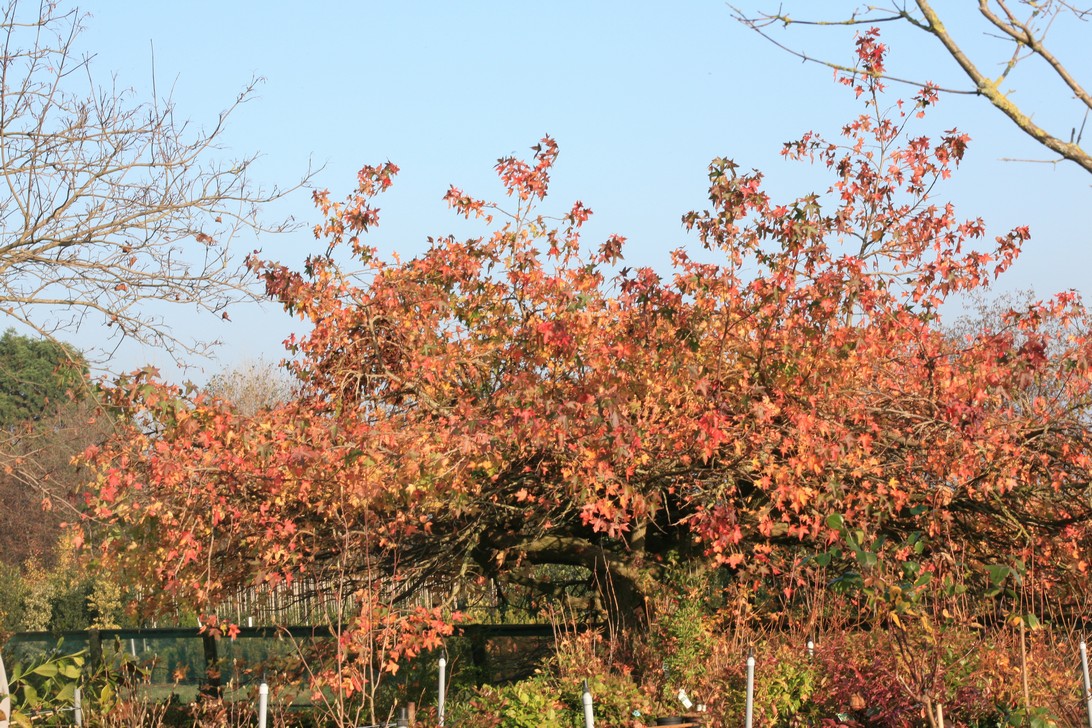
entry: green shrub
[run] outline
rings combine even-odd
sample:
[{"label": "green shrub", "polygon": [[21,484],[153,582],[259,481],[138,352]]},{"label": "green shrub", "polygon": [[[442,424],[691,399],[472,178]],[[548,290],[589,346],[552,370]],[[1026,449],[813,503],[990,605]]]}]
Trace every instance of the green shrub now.
[{"label": "green shrub", "polygon": [[116,706],[121,685],[142,678],[143,672],[129,653],[119,647],[105,657],[101,663],[93,667],[88,665],[88,650],[68,651],[62,640],[48,652],[33,654],[14,663],[9,674],[9,687],[12,699],[12,723],[18,726],[43,725],[70,725],[77,687],[81,692],[81,701],[85,716],[107,714]]},{"label": "green shrub", "polygon": [[454,704],[448,714],[452,725],[473,725],[485,728],[572,728],[574,716],[570,708],[563,703],[556,691],[556,684],[547,676],[541,675],[509,685],[497,687],[485,686],[480,688],[465,702]]}]

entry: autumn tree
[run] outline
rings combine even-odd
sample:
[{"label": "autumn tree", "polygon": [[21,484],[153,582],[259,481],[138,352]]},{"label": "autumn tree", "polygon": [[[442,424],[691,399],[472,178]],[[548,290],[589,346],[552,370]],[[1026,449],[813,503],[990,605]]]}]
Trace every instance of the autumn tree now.
[{"label": "autumn tree", "polygon": [[[1092,157],[1081,143],[1092,101],[1092,97],[1080,77],[1080,47],[1071,50],[1069,57],[1047,37],[1053,33],[1055,37],[1088,21],[1092,9],[1064,0],[979,0],[975,9],[953,7],[922,0],[900,1],[864,6],[840,16],[825,6],[821,14],[811,15],[815,7],[799,5],[803,14],[797,16],[792,5],[780,5],[776,12],[759,12],[732,5],[736,19],[801,60],[820,64],[839,71],[849,71],[849,66],[829,57],[809,52],[798,39],[788,40],[783,30],[794,27],[824,29],[829,32],[838,27],[860,29],[897,24],[931,36],[931,43],[921,49],[936,49],[947,55],[970,84],[945,87],[946,92],[981,96],[1012,123],[1061,160],[1071,161],[1092,173]],[[1018,90],[1050,87],[1049,108],[1036,106],[1034,101],[1020,101]],[[939,80],[885,72],[885,79],[921,86]],[[957,12],[969,13],[977,21],[960,28],[956,22]],[[1065,109],[1064,118],[1041,119],[1054,116],[1055,109]],[[969,38],[972,32],[986,40],[982,45]]]},{"label": "autumn tree", "polygon": [[38,337],[24,336],[9,330],[0,339],[0,440],[5,457],[0,479],[0,565],[7,586],[0,608],[0,632],[48,628],[61,629],[84,628],[89,622],[87,596],[99,585],[111,584],[102,572],[93,579],[79,566],[63,525],[79,520],[74,497],[85,473],[72,461],[83,449],[108,437],[111,420],[100,411],[86,381],[87,365],[81,353],[70,345]]},{"label": "autumn tree", "polygon": [[269,231],[283,226],[262,224],[257,213],[261,204],[284,194],[281,190],[255,188],[248,176],[254,157],[227,158],[220,147],[224,129],[232,111],[252,97],[253,82],[205,129],[187,122],[170,98],[155,94],[146,100],[97,77],[91,58],[79,47],[82,15],[53,3],[7,1],[0,9],[0,31],[5,48],[0,68],[0,143],[4,192],[0,196],[0,312],[47,337],[90,324],[165,350],[179,358],[208,344],[181,338],[173,331],[160,303],[183,305],[221,316],[229,303],[253,295],[239,260],[230,254],[229,242],[242,229]]},{"label": "autumn tree", "polygon": [[67,525],[80,521],[75,496],[87,476],[86,469],[73,461],[87,446],[104,441],[111,432],[112,418],[98,405],[94,387],[87,384],[87,363],[79,349],[50,339],[22,335],[10,330],[0,336],[0,444],[4,457],[0,480],[0,573],[6,586],[0,604],[0,636],[23,630],[60,630],[83,629],[94,622],[101,626],[114,624],[122,600],[120,587],[101,572],[87,573],[72,546]]},{"label": "autumn tree", "polygon": [[6,506],[0,518],[0,560],[17,567],[32,555],[49,563],[60,532],[61,508],[57,513],[43,512],[43,500],[58,496],[64,504],[75,489],[74,470],[68,461],[93,441],[82,437],[72,437],[73,425],[82,433],[87,431],[82,418],[87,413],[81,402],[85,397],[86,364],[81,354],[70,346],[43,339],[23,336],[9,329],[0,339],[0,441],[8,454],[7,467],[0,477],[0,493]]},{"label": "autumn tree", "polygon": [[63,533],[63,524],[78,519],[74,496],[85,475],[72,459],[90,445],[103,441],[111,433],[112,419],[102,411],[87,381],[87,364],[81,352],[70,345],[43,338],[20,335],[9,329],[0,339],[0,446],[5,456],[0,479],[0,497],[6,506],[0,514],[0,560],[15,570],[32,559],[40,567],[53,567]]},{"label": "autumn tree", "polygon": [[163,384],[146,371],[121,380],[110,394],[130,424],[111,442],[86,454],[99,475],[87,495],[87,520],[98,529],[97,550],[171,596],[210,609],[236,585],[318,575],[351,589],[375,589],[394,602],[432,588],[456,597],[491,579],[501,602],[567,600],[638,627],[671,559],[705,557],[754,609],[782,610],[819,554],[841,575],[853,574],[879,594],[887,566],[915,562],[917,571],[982,583],[991,566],[1024,564],[1040,597],[1072,606],[1087,596],[1080,576],[1088,568],[1090,347],[1084,311],[1071,293],[1013,310],[955,338],[942,324],[940,308],[951,296],[984,288],[1012,263],[1030,232],[1021,227],[989,240],[982,219],[962,219],[937,194],[966,153],[967,137],[952,130],[933,140],[912,130],[939,95],[928,85],[906,104],[884,95],[885,48],[872,31],[857,39],[858,64],[841,79],[866,107],[831,141],[814,132],[784,146],[783,155],[824,166],[833,181],[827,192],[778,203],[763,190],[763,177],[719,158],[709,168],[710,208],[683,216],[702,249],[674,251],[671,273],[621,266],[625,239],[615,236],[589,247],[580,234],[591,211],[578,201],[554,218],[542,210],[559,151],[553,139],[542,139],[529,161],[506,157],[496,164],[509,204],[487,202],[452,187],[445,199],[456,212],[487,227],[481,238],[431,238],[427,251],[409,260],[386,256],[366,239],[380,219],[374,199],[394,182],[396,166],[365,167],[344,202],[316,192],[322,248],[299,272],[273,263],[254,263],[274,297],[313,328],[290,344],[301,389],[293,401],[248,415],[203,393]]}]

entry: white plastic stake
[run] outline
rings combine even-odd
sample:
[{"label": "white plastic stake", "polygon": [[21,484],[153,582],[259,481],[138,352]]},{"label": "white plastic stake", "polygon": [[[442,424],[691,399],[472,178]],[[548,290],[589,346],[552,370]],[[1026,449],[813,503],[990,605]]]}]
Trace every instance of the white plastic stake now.
[{"label": "white plastic stake", "polygon": [[592,697],[588,685],[587,680],[583,680],[583,706],[584,712],[585,728],[594,728],[594,714]]},{"label": "white plastic stake", "polygon": [[753,709],[754,687],[754,674],[756,661],[754,655],[750,654],[747,660],[746,706],[745,721],[746,728],[753,728]]},{"label": "white plastic stake", "polygon": [[1079,649],[1082,666],[1084,690],[1084,695],[1086,706],[1088,719],[1090,728],[1092,728],[1092,683],[1090,680],[1089,667],[1086,642],[1083,639],[1079,644]]},{"label": "white plastic stake", "polygon": [[937,720],[939,728],[944,728],[945,723],[944,720],[943,705],[938,703],[937,706]]},{"label": "white plastic stake", "polygon": [[439,660],[438,708],[438,725],[442,727],[445,723],[446,682],[446,671],[447,661],[445,657],[441,656]]},{"label": "white plastic stake", "polygon": [[258,720],[258,728],[267,728],[268,714],[268,709],[269,687],[266,682],[262,682],[259,687]]},{"label": "white plastic stake", "polygon": [[809,639],[806,645],[809,658],[814,658],[814,652],[815,644],[813,640]]},{"label": "white plastic stake", "polygon": [[2,657],[0,657],[0,709],[3,713],[4,717],[0,719],[0,728],[9,728],[10,724],[9,718],[11,711],[11,702],[9,685]]},{"label": "white plastic stake", "polygon": [[75,726],[80,727],[83,725],[82,698],[81,689],[76,686],[73,696],[73,718]]}]

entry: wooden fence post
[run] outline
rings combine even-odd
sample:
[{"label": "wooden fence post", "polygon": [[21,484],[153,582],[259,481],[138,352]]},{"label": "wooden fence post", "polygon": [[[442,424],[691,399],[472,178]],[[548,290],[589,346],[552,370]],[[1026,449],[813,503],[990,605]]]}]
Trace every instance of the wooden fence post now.
[{"label": "wooden fence post", "polygon": [[201,688],[201,694],[218,699],[222,694],[222,679],[218,651],[218,637],[206,631],[202,636],[203,648],[205,663],[205,681]]}]

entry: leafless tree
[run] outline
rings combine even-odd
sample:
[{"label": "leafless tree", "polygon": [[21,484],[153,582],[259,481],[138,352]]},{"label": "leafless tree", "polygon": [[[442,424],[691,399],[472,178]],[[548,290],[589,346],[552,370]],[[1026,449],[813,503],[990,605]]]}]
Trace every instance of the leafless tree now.
[{"label": "leafless tree", "polygon": [[[1092,15],[1092,8],[1083,8],[1063,0],[977,0],[977,14],[981,32],[1000,43],[983,52],[963,40],[957,40],[947,21],[955,14],[950,3],[931,3],[927,0],[893,0],[884,5],[863,6],[844,17],[796,18],[783,5],[775,12],[747,12],[734,5],[730,6],[738,20],[784,50],[808,62],[815,62],[837,70],[848,71],[852,69],[831,59],[813,56],[782,37],[777,29],[792,26],[808,26],[822,28],[903,24],[930,35],[953,60],[971,86],[944,90],[982,96],[1020,129],[1058,156],[1047,161],[1070,160],[1092,174],[1092,156],[1081,144],[1085,123],[1092,108],[1092,98],[1073,70],[1047,42],[1048,33],[1062,23],[1085,23]],[[1058,82],[1060,93],[1072,99],[1074,116],[1060,129],[1048,130],[1037,123],[1036,109],[1017,103],[1006,86],[1012,82],[1014,70],[1027,65],[1035,80],[1026,83]],[[929,79],[891,76],[891,80],[923,86]],[[800,3],[809,10],[828,4]],[[1053,100],[1060,104],[1064,99],[1057,97]]]},{"label": "leafless tree", "polygon": [[177,360],[205,349],[206,342],[188,341],[168,325],[166,302],[226,317],[226,305],[255,295],[246,276],[245,261],[229,253],[229,242],[243,229],[266,231],[284,229],[284,224],[265,225],[258,216],[259,206],[283,195],[287,190],[256,188],[247,178],[254,156],[227,161],[220,143],[228,116],[253,95],[254,81],[205,129],[182,119],[169,96],[142,100],[111,78],[104,83],[94,76],[92,58],[77,49],[82,19],[77,10],[58,10],[56,1],[0,1],[0,85],[0,312],[48,337],[89,324],[110,327],[109,341],[125,337],[168,351]]},{"label": "leafless tree", "polygon": [[285,367],[260,358],[242,362],[211,377],[205,388],[209,394],[226,400],[232,404],[238,414],[245,416],[251,416],[263,409],[289,402],[296,394],[298,383]]}]

